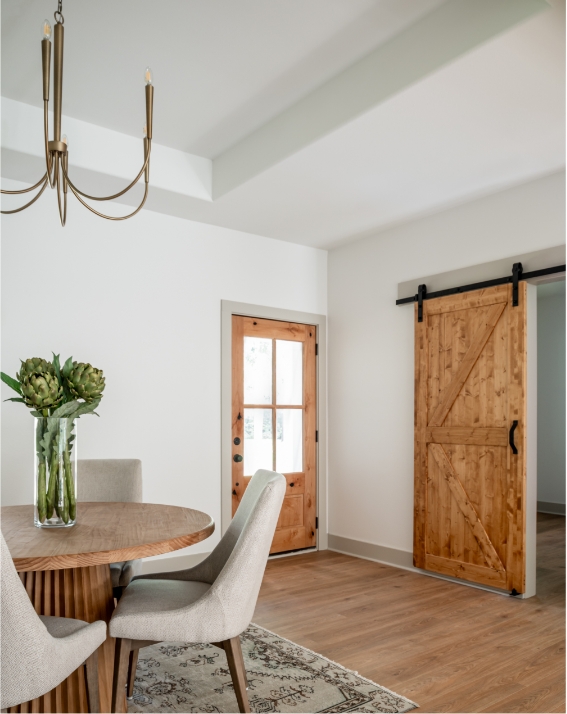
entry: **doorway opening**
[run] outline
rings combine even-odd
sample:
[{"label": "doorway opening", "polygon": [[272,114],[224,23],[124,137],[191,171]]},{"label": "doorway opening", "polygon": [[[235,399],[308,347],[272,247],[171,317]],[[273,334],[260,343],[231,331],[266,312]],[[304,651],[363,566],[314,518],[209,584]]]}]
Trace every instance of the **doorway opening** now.
[{"label": "doorway opening", "polygon": [[563,596],[565,584],[565,568],[566,438],[566,382],[565,378],[566,362],[566,301],[565,279],[558,281],[539,284],[537,290],[537,443],[537,593]]}]

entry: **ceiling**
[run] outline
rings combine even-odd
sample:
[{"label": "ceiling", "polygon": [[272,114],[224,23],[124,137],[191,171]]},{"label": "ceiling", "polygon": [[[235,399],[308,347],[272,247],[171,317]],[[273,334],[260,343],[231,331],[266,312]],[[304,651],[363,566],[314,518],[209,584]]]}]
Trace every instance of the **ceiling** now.
[{"label": "ceiling", "polygon": [[[213,202],[184,198],[171,211],[150,194],[148,208],[261,235],[327,249],[423,214],[564,168],[565,160],[565,0],[552,0],[550,8],[497,35],[237,186]],[[68,0],[64,7],[66,35],[65,44],[64,114],[125,133],[140,137],[143,112],[143,70],[147,63],[153,68],[155,85],[154,140],[163,145],[212,158],[218,157],[334,76],[443,4],[443,0],[173,0],[151,4],[145,0],[98,1]],[[55,0],[2,0],[2,96],[40,106],[41,82],[38,59],[41,21],[55,10]]]},{"label": "ceiling", "polygon": [[[144,70],[148,64],[154,73],[155,95],[154,122],[161,144],[211,159],[428,11],[444,0],[206,0],[119,0],[64,0],[65,40],[64,114],[138,137],[143,126]],[[44,16],[52,22],[57,0],[2,0],[2,96],[42,107],[41,74],[38,70],[39,43]]]}]

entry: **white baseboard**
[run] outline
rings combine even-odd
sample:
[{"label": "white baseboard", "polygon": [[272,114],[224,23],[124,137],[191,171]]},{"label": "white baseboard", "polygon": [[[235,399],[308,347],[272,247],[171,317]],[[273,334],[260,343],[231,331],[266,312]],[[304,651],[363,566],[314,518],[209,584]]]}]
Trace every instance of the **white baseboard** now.
[{"label": "white baseboard", "polygon": [[[487,591],[496,594],[509,597],[511,593],[486,586],[416,568],[413,565],[413,553],[388,547],[329,534],[328,539],[328,546],[329,550],[399,568],[430,577],[436,578],[466,586]],[[523,598],[522,594],[516,597]]]},{"label": "white baseboard", "polygon": [[566,505],[561,503],[538,501],[537,504],[537,512],[542,513],[566,516]]}]

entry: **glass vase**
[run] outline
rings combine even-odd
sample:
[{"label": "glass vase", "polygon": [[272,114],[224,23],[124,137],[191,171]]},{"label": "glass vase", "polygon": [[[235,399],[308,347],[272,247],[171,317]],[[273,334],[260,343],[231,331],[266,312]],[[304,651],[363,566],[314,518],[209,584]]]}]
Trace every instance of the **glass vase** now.
[{"label": "glass vase", "polygon": [[34,504],[34,522],[36,526],[44,528],[69,527],[75,525],[77,507],[76,496],[77,462],[76,419],[68,418],[43,417],[34,419]]}]

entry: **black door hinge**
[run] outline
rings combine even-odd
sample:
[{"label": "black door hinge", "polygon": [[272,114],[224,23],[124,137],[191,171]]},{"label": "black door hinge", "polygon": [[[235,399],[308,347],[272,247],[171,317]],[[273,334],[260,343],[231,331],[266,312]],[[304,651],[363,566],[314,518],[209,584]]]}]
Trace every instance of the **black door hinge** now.
[{"label": "black door hinge", "polygon": [[316,430],[315,439],[316,442],[318,442],[318,430]]},{"label": "black door hinge", "polygon": [[318,528],[318,517],[316,517],[315,524],[316,531]]},{"label": "black door hinge", "polygon": [[316,342],[315,349],[315,355],[318,356],[318,345]]}]

